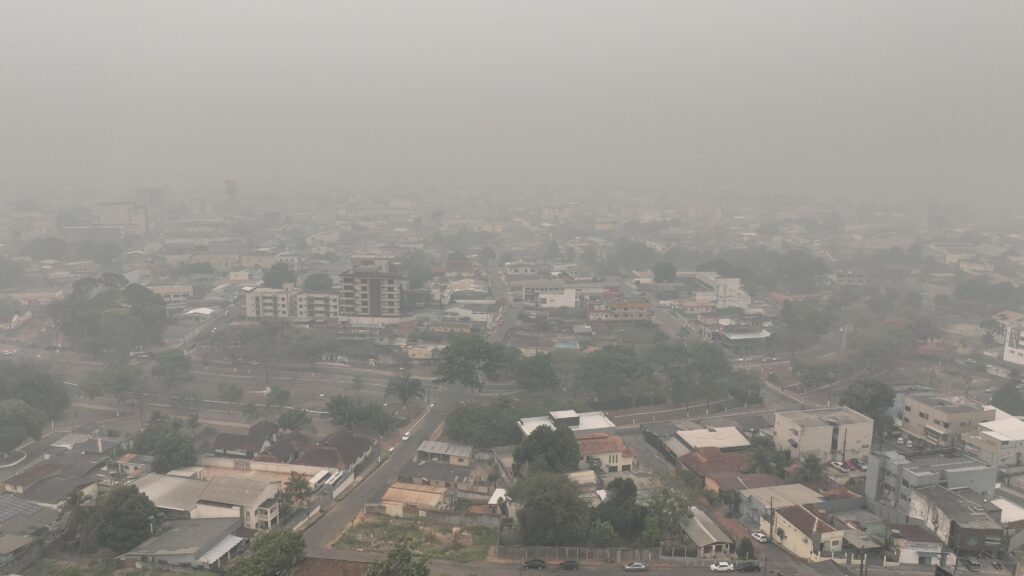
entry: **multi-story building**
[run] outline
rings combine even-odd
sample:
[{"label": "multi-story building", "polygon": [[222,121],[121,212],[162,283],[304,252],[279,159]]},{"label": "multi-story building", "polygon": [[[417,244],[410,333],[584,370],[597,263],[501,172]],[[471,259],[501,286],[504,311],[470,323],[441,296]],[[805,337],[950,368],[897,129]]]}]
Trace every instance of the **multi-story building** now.
[{"label": "multi-story building", "polygon": [[353,268],[339,276],[339,288],[340,292],[339,309],[342,315],[361,317],[401,317],[402,289],[401,276],[391,271],[393,257],[384,255],[355,255],[351,257]]},{"label": "multi-story building", "polygon": [[928,444],[939,447],[951,447],[955,445],[961,434],[975,432],[981,422],[992,421],[995,416],[995,408],[987,408],[966,399],[958,398],[947,400],[926,393],[906,395],[904,401],[901,428],[903,432],[922,440]]},{"label": "multi-story building", "polygon": [[100,202],[96,206],[97,225],[102,226],[117,226],[122,228],[126,234],[145,235],[149,230],[149,226],[146,207],[130,202]]},{"label": "multi-story building", "polygon": [[1024,465],[1024,421],[1016,417],[1010,417],[991,421],[979,423],[977,433],[962,434],[961,439],[965,453],[976,457],[990,465],[998,467],[1012,467]]},{"label": "multi-story building", "polygon": [[588,320],[593,321],[615,322],[620,321],[637,321],[652,320],[653,312],[651,304],[647,299],[640,297],[626,297],[604,302],[599,302],[591,304],[588,309]]},{"label": "multi-story building", "polygon": [[1023,333],[1019,324],[1012,324],[1006,326],[1005,333],[1003,355],[1003,361],[1017,365],[1024,365],[1024,331]]},{"label": "multi-story building", "polygon": [[338,318],[340,311],[340,298],[337,293],[329,292],[323,292],[311,293],[303,292],[296,294],[294,307],[295,319],[304,322],[325,322],[329,320]]},{"label": "multi-story building", "polygon": [[791,457],[801,459],[809,455],[814,455],[826,461],[835,460],[841,461],[852,458],[866,458],[871,451],[873,428],[873,420],[845,406],[775,413],[774,439],[777,449],[789,453]]},{"label": "multi-story building", "polygon": [[724,278],[713,272],[697,272],[694,276],[698,286],[696,293],[696,300],[713,301],[716,309],[731,308],[747,308],[751,302],[751,298],[743,289],[739,278]]},{"label": "multi-story building", "polygon": [[294,288],[289,286],[279,289],[262,287],[253,289],[245,294],[245,311],[247,319],[275,318],[292,318],[295,308],[295,293]]},{"label": "multi-story building", "polygon": [[560,279],[523,279],[511,281],[509,285],[509,297],[514,302],[523,302],[532,305],[551,308],[556,307],[576,307],[577,290],[566,286],[565,282]]},{"label": "multi-story building", "polygon": [[187,301],[193,297],[193,290],[192,286],[184,285],[168,285],[166,286],[149,286],[148,289],[163,299],[168,309],[176,308],[180,309],[185,307]]},{"label": "multi-story building", "polygon": [[930,486],[943,486],[951,488],[969,488],[978,493],[991,496],[995,488],[997,469],[976,458],[956,454],[950,450],[917,455],[906,455],[893,451],[871,453],[865,483],[865,494],[868,500],[905,517],[910,514],[910,504],[913,491]]},{"label": "multi-story building", "polygon": [[949,488],[939,485],[935,485],[913,491],[911,499],[909,516],[921,522],[929,529],[934,532],[943,543],[958,554],[997,553],[1004,548],[1004,529],[1001,523],[1001,509],[990,502],[985,496],[967,488]]},{"label": "multi-story building", "polygon": [[505,263],[505,273],[509,278],[518,277],[534,277],[551,272],[551,265],[543,262],[536,262],[514,261]]}]

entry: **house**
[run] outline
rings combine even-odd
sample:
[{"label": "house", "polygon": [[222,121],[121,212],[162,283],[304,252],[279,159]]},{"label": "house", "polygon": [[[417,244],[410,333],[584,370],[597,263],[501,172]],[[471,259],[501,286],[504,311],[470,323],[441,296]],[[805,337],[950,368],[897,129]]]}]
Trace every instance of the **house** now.
[{"label": "house", "polygon": [[280,491],[280,482],[271,482],[242,477],[218,476],[210,481],[169,475],[149,474],[137,480],[134,485],[151,500],[168,518],[177,519],[223,518],[240,518],[245,529],[267,530],[279,525],[279,510],[278,495]]},{"label": "house", "polygon": [[115,472],[112,476],[112,480],[116,474],[116,482],[126,482],[135,480],[151,472],[154,456],[131,453],[126,453],[117,458],[113,464]]},{"label": "house", "polygon": [[587,468],[595,466],[607,472],[627,472],[633,470],[635,464],[633,450],[626,447],[620,437],[604,433],[590,433],[575,436],[579,447],[581,457],[580,468]]},{"label": "house", "polygon": [[801,459],[809,455],[815,455],[825,461],[837,460],[842,461],[852,458],[867,458],[871,450],[873,430],[873,420],[845,406],[784,412],[775,413],[774,435],[775,445],[778,450],[786,452],[794,459]]},{"label": "house", "polygon": [[261,421],[252,425],[245,435],[230,433],[219,433],[214,439],[213,448],[215,455],[251,459],[263,451],[269,448],[275,440],[279,427],[275,423],[267,421]]},{"label": "house", "polygon": [[933,485],[925,488],[913,490],[910,501],[910,517],[919,520],[941,540],[943,544],[960,554],[971,554],[994,553],[1003,549],[1004,535],[1004,528],[1001,523],[1001,510],[980,494],[967,488],[950,489],[940,485]]},{"label": "house", "polygon": [[731,471],[714,471],[707,474],[704,478],[704,489],[715,493],[783,485],[787,483],[781,478],[772,474],[748,474]]},{"label": "house", "polygon": [[45,507],[23,499],[13,494],[0,493],[0,571],[14,573],[22,571],[41,557],[44,546],[53,541],[61,533],[60,513],[53,508]]},{"label": "house", "polygon": [[517,421],[517,425],[524,436],[527,436],[540,426],[547,426],[554,429],[560,426],[566,426],[574,432],[615,428],[614,424],[603,411],[579,413],[574,410],[551,411],[545,416],[523,418]]},{"label": "house", "polygon": [[761,529],[770,535],[773,541],[798,558],[808,560],[823,553],[841,552],[844,540],[843,531],[832,526],[822,511],[812,506],[804,505],[795,505],[775,509],[770,518],[761,518]]},{"label": "house", "polygon": [[437,462],[461,466],[472,466],[473,462],[473,450],[472,446],[444,442],[440,442],[427,440],[422,442],[417,449],[416,460],[422,462]]},{"label": "house", "polygon": [[742,449],[750,446],[749,440],[735,427],[716,427],[708,426],[690,430],[678,430],[676,436],[691,450],[702,448],[717,448],[723,452]]},{"label": "house", "polygon": [[354,468],[373,452],[374,446],[373,441],[343,430],[334,433],[318,442],[314,446],[310,447],[300,456],[294,462],[298,464],[326,468],[335,468],[339,470],[349,470]]},{"label": "house", "polygon": [[381,504],[384,508],[386,515],[400,517],[411,515],[418,515],[418,510],[440,510],[449,508],[451,497],[448,489],[441,487],[400,482],[394,482],[387,489],[381,500]]},{"label": "house", "polygon": [[170,520],[164,523],[159,533],[146,540],[128,552],[118,557],[140,569],[146,568],[215,570],[219,571],[224,570],[229,560],[244,551],[248,542],[247,538],[236,534],[241,526],[241,520],[237,518],[211,518],[205,519]]},{"label": "house", "polygon": [[432,461],[414,460],[407,463],[397,474],[397,479],[407,483],[445,488],[456,491],[459,497],[463,499],[482,501],[493,488],[493,483],[488,481],[489,471],[485,472],[479,468]]},{"label": "house", "polygon": [[889,533],[891,537],[892,547],[897,551],[897,561],[902,565],[914,565],[935,566],[940,565],[943,554],[943,548],[941,540],[935,535],[921,526],[909,524],[897,524],[889,526]]},{"label": "house", "polygon": [[301,456],[301,454],[313,445],[309,438],[300,432],[293,431],[276,434],[276,440],[268,447],[255,457],[255,460],[268,462],[291,463]]},{"label": "house", "polygon": [[679,523],[685,533],[696,546],[698,558],[713,558],[720,555],[728,555],[732,553],[734,544],[733,540],[719,527],[715,524],[707,514],[695,506],[690,506],[690,516],[683,516]]},{"label": "house", "polygon": [[3,485],[6,491],[20,495],[27,500],[48,506],[59,506],[71,492],[77,491],[94,498],[98,495],[98,483],[103,477],[102,470],[108,459],[103,455],[83,453],[60,448],[46,459],[25,469],[4,481]]},{"label": "house", "polygon": [[809,487],[802,484],[786,484],[782,485],[740,490],[741,502],[741,510],[744,517],[754,521],[771,516],[771,510],[785,507],[796,506],[816,505],[822,503],[825,499],[821,494]]},{"label": "house", "polygon": [[679,458],[679,463],[701,478],[716,472],[734,472],[738,473],[747,470],[749,457],[746,451],[723,452],[718,448],[702,448],[688,452]]}]

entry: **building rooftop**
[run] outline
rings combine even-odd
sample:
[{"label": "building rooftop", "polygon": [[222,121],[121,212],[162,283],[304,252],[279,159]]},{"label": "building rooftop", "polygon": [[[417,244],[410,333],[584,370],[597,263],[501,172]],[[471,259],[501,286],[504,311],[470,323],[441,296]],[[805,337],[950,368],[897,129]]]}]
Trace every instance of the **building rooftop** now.
[{"label": "building rooftop", "polygon": [[1016,417],[1013,417],[979,423],[980,433],[991,437],[1001,442],[1015,442],[1024,441],[1024,421]]},{"label": "building rooftop", "polygon": [[171,520],[164,523],[161,532],[143,542],[125,555],[130,557],[147,556],[188,556],[198,561],[207,551],[212,549],[228,536],[241,542],[241,538],[231,536],[231,532],[238,528],[241,523],[240,518],[209,518],[205,519]]},{"label": "building rooftop", "polygon": [[986,410],[983,406],[971,400],[961,397],[945,398],[941,398],[929,393],[915,393],[907,396],[924,404],[948,414],[979,412]]},{"label": "building rooftop", "polygon": [[0,533],[11,534],[31,534],[41,528],[51,525],[59,519],[61,513],[51,508],[44,507],[23,499],[13,494],[0,493]]},{"label": "building rooftop", "polygon": [[151,473],[138,479],[134,484],[140,492],[144,494],[159,508],[168,510],[189,511],[195,507],[206,487],[206,481],[189,478]]},{"label": "building rooftop", "polygon": [[725,427],[721,428],[708,427],[692,430],[681,430],[675,433],[691,449],[710,447],[722,449],[739,448],[751,445],[746,437],[735,427]]},{"label": "building rooftop", "polygon": [[772,507],[777,509],[792,506],[802,506],[822,502],[826,500],[818,492],[802,484],[788,484],[782,485],[741,490],[740,492],[744,497],[755,499],[765,508]]},{"label": "building rooftop", "polygon": [[439,454],[443,455],[467,458],[471,458],[474,451],[472,446],[443,442],[433,441],[428,440],[421,442],[418,448],[418,452],[424,452],[430,454]]},{"label": "building rooftop", "polygon": [[620,437],[604,433],[591,433],[587,434],[579,435],[576,438],[579,447],[581,456],[583,457],[600,454],[619,453],[627,453],[632,454],[632,450],[628,449]]},{"label": "building rooftop", "polygon": [[845,406],[838,406],[834,407],[776,413],[789,419],[798,425],[805,428],[812,427],[827,427],[835,425],[842,425],[860,423],[872,423],[872,419]]},{"label": "building rooftop", "polygon": [[438,508],[444,503],[445,488],[401,482],[394,482],[388,488],[382,498],[382,502],[392,502],[413,505],[419,507],[425,507]]},{"label": "building rooftop", "polygon": [[679,523],[683,530],[687,535],[697,546],[701,547],[718,543],[733,543],[733,540],[705,513],[694,505],[690,507],[691,516],[683,516]]},{"label": "building rooftop", "polygon": [[796,527],[804,535],[810,537],[824,533],[833,532],[838,530],[827,521],[825,514],[814,508],[802,505],[798,505],[779,508],[775,508],[775,513],[783,517]]},{"label": "building rooftop", "polygon": [[265,491],[271,482],[247,478],[228,476],[218,476],[207,482],[200,499],[202,501],[256,508],[265,500]]},{"label": "building rooftop", "polygon": [[[574,431],[581,431],[616,428],[614,424],[603,412],[598,411],[594,412],[578,413],[574,411],[556,411],[551,414],[563,414],[572,413],[579,417],[579,424],[569,426],[570,430]],[[554,428],[554,422],[551,416],[530,417],[521,419],[516,423],[524,435],[528,435],[534,431],[538,426],[546,426]],[[572,416],[559,416],[558,419],[573,417]]]},{"label": "building rooftop", "polygon": [[952,490],[938,485],[934,485],[916,490],[920,495],[930,501],[948,517],[962,528],[983,529],[995,529],[1002,530],[1002,526],[993,516],[997,517],[1001,512],[999,507],[985,500],[983,496],[972,490],[964,488]]}]

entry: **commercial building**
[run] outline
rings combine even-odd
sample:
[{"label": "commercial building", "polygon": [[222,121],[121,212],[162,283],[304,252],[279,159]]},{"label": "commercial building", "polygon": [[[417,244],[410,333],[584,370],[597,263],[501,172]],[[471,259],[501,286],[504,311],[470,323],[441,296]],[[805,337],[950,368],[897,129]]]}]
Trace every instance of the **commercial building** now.
[{"label": "commercial building", "polygon": [[615,322],[648,321],[652,319],[653,315],[652,305],[646,298],[638,297],[625,297],[606,301],[598,301],[588,306],[588,320],[592,321]]},{"label": "commercial building", "polygon": [[522,418],[516,423],[524,435],[528,435],[541,426],[547,426],[553,428],[560,426],[566,426],[574,432],[591,430],[610,429],[615,427],[604,412],[599,411],[583,413],[578,413],[574,410],[564,410],[560,411],[554,411],[545,416]]},{"label": "commercial building", "polygon": [[978,432],[960,435],[965,453],[974,456],[995,467],[1012,467],[1024,465],[1024,421],[1016,417],[1011,417],[978,423]]},{"label": "commercial building", "polygon": [[304,322],[324,322],[338,318],[340,311],[340,298],[337,293],[327,292],[302,292],[295,295],[295,319]]},{"label": "commercial building", "polygon": [[727,555],[732,553],[734,544],[733,540],[705,513],[695,506],[690,506],[690,515],[684,515],[680,521],[681,528],[697,548],[697,558],[713,558],[720,555]]},{"label": "commercial building", "polygon": [[791,457],[800,459],[813,454],[826,461],[837,460],[841,461],[852,458],[865,458],[870,454],[872,442],[873,420],[845,406],[775,413],[774,440],[777,449],[788,453]]},{"label": "commercial building", "polygon": [[193,287],[188,285],[166,285],[162,286],[148,286],[148,289],[163,299],[168,309],[183,309],[186,305],[187,301],[191,299],[193,295]]},{"label": "commercial building", "polygon": [[995,553],[1003,548],[1004,529],[1000,522],[1001,510],[978,493],[966,488],[952,490],[942,486],[935,485],[913,491],[910,504],[910,517],[920,521],[946,545],[959,554]]},{"label": "commercial building", "polygon": [[943,399],[930,394],[912,394],[904,397],[904,404],[900,427],[902,431],[933,446],[942,447],[951,447],[955,445],[961,434],[975,432],[981,422],[992,421],[995,416],[995,408],[986,408],[974,402],[963,398]]},{"label": "commercial building", "polygon": [[944,486],[952,488],[969,488],[978,493],[992,496],[997,476],[996,468],[978,459],[948,451],[912,456],[905,455],[895,451],[873,452],[868,459],[868,468],[865,480],[865,495],[870,502],[875,502],[878,509],[886,512],[888,516],[897,518],[910,515],[910,504],[913,492],[930,486]]},{"label": "commercial building", "polygon": [[695,299],[699,301],[713,301],[715,309],[734,308],[748,308],[751,302],[751,298],[743,289],[739,278],[724,278],[713,272],[698,272],[694,275],[697,285]]},{"label": "commercial building", "polygon": [[474,451],[472,446],[427,440],[422,442],[417,449],[416,460],[420,462],[436,462],[460,466],[472,466],[473,462],[473,455]]},{"label": "commercial building", "polygon": [[773,541],[800,559],[808,560],[820,554],[842,551],[844,531],[831,525],[822,511],[812,506],[796,505],[776,509],[771,517],[761,519],[761,529],[770,534]]},{"label": "commercial building", "polygon": [[212,518],[206,519],[172,520],[164,523],[160,532],[118,558],[133,564],[137,568],[169,568],[173,570],[189,569],[221,571],[226,568],[228,561],[244,551],[248,539],[235,533],[242,527],[239,518]]},{"label": "commercial building", "polygon": [[689,430],[680,430],[676,432],[677,437],[691,450],[702,448],[717,448],[723,451],[742,449],[751,445],[746,437],[735,427],[709,427]]},{"label": "commercial building", "polygon": [[245,295],[245,311],[247,319],[279,318],[286,319],[292,317],[295,309],[294,288],[289,287],[280,289],[261,287],[248,291]]},{"label": "commercial building", "polygon": [[208,481],[171,475],[149,474],[135,481],[135,486],[153,502],[167,517],[181,519],[220,518],[240,518],[244,527],[257,530],[268,530],[278,526],[280,513],[278,498],[281,483],[234,476],[218,476]]}]

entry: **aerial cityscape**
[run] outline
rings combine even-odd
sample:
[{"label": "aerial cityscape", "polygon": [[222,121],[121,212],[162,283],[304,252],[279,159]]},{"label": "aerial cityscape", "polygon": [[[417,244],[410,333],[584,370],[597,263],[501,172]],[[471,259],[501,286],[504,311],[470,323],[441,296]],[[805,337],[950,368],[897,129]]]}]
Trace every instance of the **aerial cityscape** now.
[{"label": "aerial cityscape", "polygon": [[0,5],[5,98],[0,173],[0,574],[27,576],[161,576],[173,573],[239,576],[519,576],[528,570],[675,575],[746,571],[771,576],[1019,574],[1024,552],[1024,85],[1015,69],[1024,50],[1024,6],[1009,3],[777,4],[567,2],[295,3],[112,2],[88,0],[54,9],[39,1]]}]

